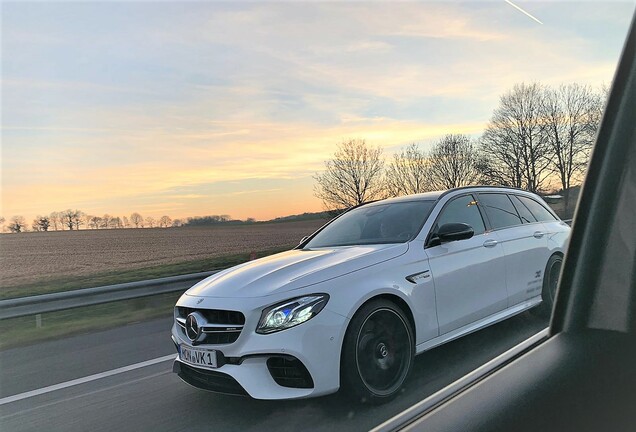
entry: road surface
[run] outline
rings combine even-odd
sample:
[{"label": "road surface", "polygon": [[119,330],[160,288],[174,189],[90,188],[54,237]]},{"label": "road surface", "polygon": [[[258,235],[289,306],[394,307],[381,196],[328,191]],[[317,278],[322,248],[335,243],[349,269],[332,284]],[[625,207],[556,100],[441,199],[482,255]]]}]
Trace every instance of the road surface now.
[{"label": "road surface", "polygon": [[416,357],[414,369],[402,394],[392,402],[379,407],[360,406],[339,394],[313,399],[290,401],[258,401],[242,397],[217,395],[189,387],[170,371],[174,349],[169,333],[171,318],[165,318],[0,352],[0,431],[94,431],[268,431],[277,432],[306,430],[333,431],[360,431],[372,428],[471,371],[547,326],[547,321],[525,313],[516,317],[460,339]]}]

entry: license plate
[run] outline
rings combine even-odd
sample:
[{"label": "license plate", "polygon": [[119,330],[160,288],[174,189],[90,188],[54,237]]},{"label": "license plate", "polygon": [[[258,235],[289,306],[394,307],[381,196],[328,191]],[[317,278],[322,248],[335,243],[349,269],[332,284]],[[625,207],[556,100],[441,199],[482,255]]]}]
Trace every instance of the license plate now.
[{"label": "license plate", "polygon": [[179,356],[182,361],[189,364],[209,368],[217,368],[217,354],[216,350],[209,350],[193,348],[185,345],[180,345],[180,351]]}]

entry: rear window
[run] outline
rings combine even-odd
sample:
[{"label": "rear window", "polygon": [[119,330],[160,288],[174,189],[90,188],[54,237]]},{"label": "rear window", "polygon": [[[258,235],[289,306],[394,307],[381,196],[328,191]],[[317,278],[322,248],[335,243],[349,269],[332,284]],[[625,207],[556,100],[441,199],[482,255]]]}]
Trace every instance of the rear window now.
[{"label": "rear window", "polygon": [[520,201],[518,197],[514,195],[509,195],[509,197],[513,203],[515,207],[523,222],[524,223],[532,223],[537,222],[537,220],[524,204]]},{"label": "rear window", "polygon": [[515,225],[520,225],[522,222],[515,208],[507,195],[503,194],[486,193],[486,194],[479,194],[479,200],[484,208],[491,223],[493,229],[497,229]]},{"label": "rear window", "polygon": [[519,196],[519,200],[529,209],[538,221],[553,221],[557,219],[542,205],[536,201],[530,198]]}]

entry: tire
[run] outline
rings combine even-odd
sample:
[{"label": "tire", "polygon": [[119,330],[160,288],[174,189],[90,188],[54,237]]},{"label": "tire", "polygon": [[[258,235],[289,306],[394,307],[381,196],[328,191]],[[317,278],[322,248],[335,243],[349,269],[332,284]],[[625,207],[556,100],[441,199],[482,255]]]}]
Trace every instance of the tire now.
[{"label": "tire", "polygon": [[376,404],[387,402],[398,395],[411,370],[415,353],[413,330],[408,318],[402,309],[395,304],[385,299],[376,299],[362,306],[352,319],[345,335],[341,359],[341,387],[358,402]]},{"label": "tire", "polygon": [[542,302],[537,309],[537,311],[540,316],[547,317],[551,316],[552,311],[555,299],[556,299],[556,291],[561,267],[564,259],[559,255],[556,254],[551,256],[546,265],[543,282],[542,293]]}]

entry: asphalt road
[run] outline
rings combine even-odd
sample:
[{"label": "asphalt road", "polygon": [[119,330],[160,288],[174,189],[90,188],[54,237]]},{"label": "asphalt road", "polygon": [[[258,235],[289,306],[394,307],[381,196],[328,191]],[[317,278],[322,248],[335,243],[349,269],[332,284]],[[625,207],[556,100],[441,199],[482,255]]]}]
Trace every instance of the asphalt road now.
[{"label": "asphalt road", "polygon": [[219,395],[198,390],[183,383],[171,371],[171,360],[165,360],[131,370],[123,370],[101,378],[92,377],[79,384],[12,401],[6,398],[43,388],[163,357],[175,353],[168,331],[172,321],[167,318],[0,352],[0,431],[227,431],[270,431],[277,432],[305,430],[336,431],[368,430],[435,392],[547,326],[547,321],[526,313],[425,353],[416,358],[413,372],[402,394],[392,402],[379,407],[360,406],[339,394],[313,399],[290,401],[256,401],[249,398]]}]

